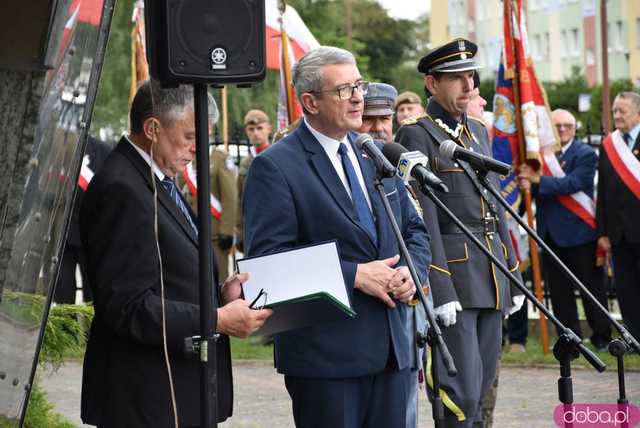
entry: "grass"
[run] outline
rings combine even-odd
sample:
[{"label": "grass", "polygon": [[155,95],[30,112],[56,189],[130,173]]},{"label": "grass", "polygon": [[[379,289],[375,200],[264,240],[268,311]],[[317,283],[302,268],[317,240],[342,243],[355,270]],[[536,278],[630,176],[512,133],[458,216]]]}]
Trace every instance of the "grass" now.
[{"label": "grass", "polygon": [[[550,338],[549,352],[545,355],[542,350],[542,346],[538,338],[534,336],[529,336],[527,340],[526,352],[522,353],[509,353],[507,347],[503,353],[501,361],[503,365],[512,365],[535,366],[549,365],[558,366],[559,364],[553,355],[553,345],[556,339]],[[607,366],[607,370],[614,371],[617,369],[617,363],[615,358],[607,352],[597,352],[589,342],[586,346],[596,354]],[[640,355],[636,354],[627,354],[624,358],[624,363],[625,369],[640,370]],[[577,359],[572,361],[571,365],[576,368],[580,367],[587,368],[593,367],[581,356]]]},{"label": "grass", "polygon": [[232,337],[231,340],[231,352],[233,360],[273,360],[273,345],[265,345],[261,343],[262,338],[258,337],[250,337],[246,339],[240,339]]}]

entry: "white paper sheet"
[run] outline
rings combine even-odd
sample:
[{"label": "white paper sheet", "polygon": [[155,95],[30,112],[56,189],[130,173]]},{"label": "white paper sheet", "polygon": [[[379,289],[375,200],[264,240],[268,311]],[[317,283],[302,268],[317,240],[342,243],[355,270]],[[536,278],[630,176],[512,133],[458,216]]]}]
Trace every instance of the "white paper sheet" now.
[{"label": "white paper sheet", "polygon": [[[336,243],[334,241],[316,245],[294,249],[283,252],[252,258],[237,260],[239,272],[248,272],[250,276],[248,281],[242,285],[246,301],[252,302],[262,288],[267,293],[265,305],[285,301],[320,292],[325,292],[331,295],[345,306],[351,308],[346,290],[337,249]],[[261,297],[257,304],[262,305],[265,299]]]}]

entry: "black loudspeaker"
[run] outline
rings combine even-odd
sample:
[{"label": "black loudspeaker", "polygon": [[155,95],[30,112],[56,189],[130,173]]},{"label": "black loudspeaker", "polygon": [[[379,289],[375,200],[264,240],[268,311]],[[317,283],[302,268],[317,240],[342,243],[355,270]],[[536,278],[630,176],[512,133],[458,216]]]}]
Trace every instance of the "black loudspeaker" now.
[{"label": "black loudspeaker", "polygon": [[145,0],[146,46],[150,74],[165,86],[173,86],[183,83],[221,84],[258,82],[264,79],[266,70],[265,33],[265,0]]}]

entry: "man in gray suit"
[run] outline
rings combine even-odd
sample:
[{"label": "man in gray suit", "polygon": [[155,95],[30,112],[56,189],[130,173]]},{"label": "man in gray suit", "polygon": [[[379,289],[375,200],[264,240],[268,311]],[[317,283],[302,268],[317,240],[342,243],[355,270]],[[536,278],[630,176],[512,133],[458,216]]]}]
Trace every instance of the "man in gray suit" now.
[{"label": "man in gray suit", "polygon": [[[502,317],[519,308],[525,297],[512,288],[507,277],[493,264],[431,200],[419,193],[418,198],[423,209],[425,223],[432,237],[431,248],[433,255],[429,278],[434,301],[435,313],[442,326],[443,336],[454,359],[458,372],[455,378],[448,377],[439,355],[438,373],[441,384],[438,393],[443,400],[447,427],[470,427],[476,423],[482,426],[480,403],[494,379],[501,343]],[[449,139],[461,146],[490,156],[487,130],[481,122],[470,117],[466,113],[474,86],[474,73],[478,67],[474,59],[478,47],[466,39],[456,39],[427,53],[420,61],[418,70],[424,74],[425,87],[430,96],[424,116],[404,121],[395,138],[410,150],[422,151],[429,159],[429,168],[448,186],[450,193],[438,195],[448,207],[499,260],[518,276],[516,258],[509,238],[503,209],[477,182],[475,172],[463,164],[441,156],[439,152],[440,142]],[[431,355],[427,350],[427,385],[432,386],[430,369]]]}]

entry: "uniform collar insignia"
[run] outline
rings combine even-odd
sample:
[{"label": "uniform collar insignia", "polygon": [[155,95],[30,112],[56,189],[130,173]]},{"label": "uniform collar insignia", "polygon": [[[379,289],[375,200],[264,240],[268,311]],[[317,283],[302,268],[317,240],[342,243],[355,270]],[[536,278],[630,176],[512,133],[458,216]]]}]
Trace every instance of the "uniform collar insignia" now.
[{"label": "uniform collar insignia", "polygon": [[435,99],[430,98],[428,104],[427,109],[429,113],[433,118],[434,122],[449,135],[456,139],[460,137],[465,125],[452,118],[450,114],[439,105]]}]

